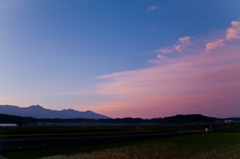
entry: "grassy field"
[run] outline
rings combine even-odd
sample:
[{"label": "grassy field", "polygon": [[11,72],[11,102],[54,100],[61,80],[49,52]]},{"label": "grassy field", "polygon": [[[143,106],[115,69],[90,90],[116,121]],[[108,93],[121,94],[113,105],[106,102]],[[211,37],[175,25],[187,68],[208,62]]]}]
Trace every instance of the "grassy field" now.
[{"label": "grassy field", "polygon": [[[199,124],[192,124],[170,125],[50,125],[34,126],[12,127],[0,127],[0,139],[3,138],[34,137],[43,137],[66,136],[101,136],[108,135],[106,136],[113,135],[125,135],[136,134],[143,133],[141,134],[158,133],[164,133],[179,132],[181,127],[181,132],[189,132],[204,131],[205,127],[209,127],[211,125],[214,132],[225,131],[233,130],[239,128],[239,124],[231,125],[233,124]],[[137,132],[137,127],[139,127],[141,131]]]},{"label": "grassy field", "polygon": [[[168,159],[177,158],[181,159],[192,158],[200,159],[205,158],[217,158],[221,159],[230,158],[240,158],[240,133],[206,133],[208,134],[203,134],[184,136],[175,137],[158,139],[137,141],[120,143],[110,144],[96,145],[82,146],[72,147],[56,148],[52,148],[33,150],[21,150],[17,151],[1,152],[0,155],[4,156],[11,159],[32,158],[53,159],[61,159],[65,158],[72,159],[78,158],[87,159],[99,158],[108,159],[118,158],[121,159],[145,158],[150,159],[161,158]],[[48,156],[50,157],[43,157]]]},{"label": "grassy field", "polygon": [[[9,127],[1,128],[0,126],[0,138],[9,138],[28,137],[44,137],[67,136],[101,136],[108,135],[106,136],[113,135],[124,135],[137,134],[141,133],[143,134],[156,133],[160,133],[179,132],[179,125],[76,125],[70,126],[54,125],[52,126],[35,126],[13,127]],[[204,125],[182,125],[182,131],[203,131],[204,129]],[[141,131],[137,132],[137,127],[139,127]]]}]

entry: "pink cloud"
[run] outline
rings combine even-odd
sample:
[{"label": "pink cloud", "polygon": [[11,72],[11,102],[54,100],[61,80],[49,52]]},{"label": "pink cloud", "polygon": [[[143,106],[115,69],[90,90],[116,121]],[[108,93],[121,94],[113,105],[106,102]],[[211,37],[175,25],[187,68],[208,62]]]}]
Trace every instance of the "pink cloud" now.
[{"label": "pink cloud", "polygon": [[178,51],[178,52],[182,52],[182,51],[185,47],[186,46],[179,44],[181,45],[174,45],[174,49]]},{"label": "pink cloud", "polygon": [[116,117],[130,116],[135,117],[156,117],[173,115],[181,113],[183,114],[200,113],[207,115],[221,117],[227,117],[236,112],[240,112],[240,98],[240,75],[239,77],[240,68],[239,59],[240,61],[239,47],[236,48],[227,46],[216,53],[210,54],[202,54],[200,51],[198,54],[182,58],[179,59],[165,65],[143,69],[116,73],[102,76],[99,78],[104,78],[109,80],[108,82],[99,84],[95,90],[95,93],[102,96],[102,100],[95,103],[96,106],[94,110],[101,112],[105,112],[102,110],[109,110],[104,113],[109,113],[109,116]]},{"label": "pink cloud", "polygon": [[191,37],[187,36],[185,37],[179,38],[178,43],[181,43],[177,45],[174,45],[174,49],[178,51],[178,52],[182,52],[183,50],[186,46],[191,44]]},{"label": "pink cloud", "polygon": [[153,51],[153,52],[160,53],[170,53],[174,52],[174,49],[172,48],[166,48],[164,49],[158,49]]},{"label": "pink cloud", "polygon": [[147,61],[150,63],[153,63],[158,64],[163,62],[163,60],[166,60],[166,57],[162,55],[157,55],[157,59],[158,57],[157,61],[156,59]]},{"label": "pink cloud", "polygon": [[[231,24],[233,26],[227,29],[225,38],[229,41],[232,41],[234,39],[240,39],[240,21],[232,21]],[[224,39],[218,39],[217,41],[210,43],[208,43],[205,45],[206,47],[207,52],[209,50],[216,49],[214,48],[220,47],[225,45],[224,43]]]},{"label": "pink cloud", "polygon": [[187,36],[185,37],[179,38],[179,42],[181,42],[183,44],[190,45],[191,43],[191,37]]},{"label": "pink cloud", "polygon": [[147,62],[152,63],[158,64],[163,62],[159,60],[150,60]]},{"label": "pink cloud", "polygon": [[163,53],[170,53],[174,52],[173,49],[161,49],[160,51]]},{"label": "pink cloud", "polygon": [[158,9],[160,6],[158,5],[156,6],[149,6],[147,9],[148,12]]},{"label": "pink cloud", "polygon": [[240,21],[232,21],[231,23],[232,27],[228,28],[226,34],[226,38],[228,41],[232,41],[234,39],[240,39]]},{"label": "pink cloud", "polygon": [[[138,99],[149,99],[145,101],[141,100],[131,101],[126,101],[124,102],[119,100],[118,102],[103,102],[97,103],[100,107],[95,110],[103,114],[108,114],[114,117],[139,117],[146,118],[159,117],[163,117],[170,116],[178,114],[200,114],[217,117],[227,117],[240,111],[239,93],[239,89],[235,89],[237,90],[213,91],[197,92],[191,93],[193,92],[187,93],[177,93],[169,94],[149,95],[139,96]],[[229,104],[229,107],[225,106]]]},{"label": "pink cloud", "polygon": [[51,92],[50,94],[64,95],[78,95],[87,94],[87,90],[82,90],[84,89],[76,91],[68,92]]},{"label": "pink cloud", "polygon": [[175,50],[179,52],[182,52],[184,48],[185,49],[188,45],[191,45],[191,37],[187,36],[186,37],[182,37],[178,39],[178,44],[174,45],[173,47],[158,49],[153,51],[153,52],[160,53],[160,52],[165,53],[171,53],[175,51]]},{"label": "pink cloud", "polygon": [[204,46],[206,46],[206,50],[211,50],[216,48],[220,46],[224,46],[224,40],[222,39],[220,39],[216,41],[211,43],[208,43]]},{"label": "pink cloud", "polygon": [[[96,111],[113,117],[127,117],[125,116],[149,118],[156,117],[161,117],[179,114],[194,114],[198,113],[210,116],[221,117],[227,117],[232,115],[236,115],[236,112],[240,112],[240,78],[239,74],[240,70],[240,53],[239,55],[240,46],[228,43],[225,44],[223,39],[219,39],[205,45],[205,50],[211,50],[212,54],[203,54],[203,48],[197,47],[191,48],[193,54],[175,59],[169,59],[162,55],[157,55],[157,59],[153,60],[149,60],[149,62],[163,64],[154,67],[130,71],[118,72],[101,76],[99,78],[107,80],[107,82],[98,84],[94,90],[94,94],[101,96],[101,100],[95,101],[92,105]],[[189,45],[191,45],[191,37],[186,36],[178,39],[178,43],[168,50],[159,49],[154,51],[158,53],[163,52],[168,53],[169,50],[174,50],[181,52]],[[236,34],[229,34],[228,38],[232,39],[236,39]],[[238,27],[238,22],[232,22],[232,27]],[[215,48],[226,45],[220,49]],[[199,40],[200,42],[206,40]]]},{"label": "pink cloud", "polygon": [[165,59],[165,56],[161,55],[157,55],[158,59],[162,59],[161,60]]}]

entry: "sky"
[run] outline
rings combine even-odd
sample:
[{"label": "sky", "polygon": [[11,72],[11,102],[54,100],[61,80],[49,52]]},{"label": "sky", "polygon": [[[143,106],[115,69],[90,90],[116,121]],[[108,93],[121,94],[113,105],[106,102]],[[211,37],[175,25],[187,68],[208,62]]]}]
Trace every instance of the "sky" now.
[{"label": "sky", "polygon": [[27,107],[31,105],[40,105],[48,109],[59,110],[72,108],[81,111],[90,110],[114,118],[132,117],[151,118],[165,117],[180,114],[199,114],[222,118],[234,116],[240,116],[240,0],[131,0],[25,0],[0,0],[0,105],[14,105],[22,107]]}]

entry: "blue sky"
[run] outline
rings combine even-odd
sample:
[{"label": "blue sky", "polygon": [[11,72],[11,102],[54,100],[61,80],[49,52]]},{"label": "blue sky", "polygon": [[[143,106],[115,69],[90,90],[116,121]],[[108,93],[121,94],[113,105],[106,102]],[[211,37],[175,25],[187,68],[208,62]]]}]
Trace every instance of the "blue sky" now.
[{"label": "blue sky", "polygon": [[[119,72],[134,71],[158,67],[166,67],[170,64],[157,62],[165,58],[176,60],[185,59],[204,51],[206,44],[222,39],[228,42],[214,43],[214,47],[229,48],[237,47],[239,43],[238,35],[232,40],[225,40],[226,30],[232,26],[232,21],[240,21],[240,0],[176,0],[170,1],[166,0],[156,1],[138,0],[134,1],[120,0],[68,0],[1,0],[0,5],[0,76],[0,104],[7,104],[25,107],[31,105],[38,104],[51,109],[73,108],[81,111],[92,110],[113,117],[123,117],[127,116],[140,117],[154,117],[172,115],[178,112],[173,111],[165,114],[148,112],[146,116],[142,111],[156,108],[129,106],[133,103],[137,103],[137,100],[123,104],[133,108],[125,111],[125,106],[113,107],[114,104],[128,101],[122,94],[112,97],[117,88],[108,90],[106,85],[103,89],[102,84],[108,84],[119,79],[97,78],[102,76]],[[224,116],[235,115],[232,111],[227,114],[222,113],[206,115]],[[198,113],[198,109],[190,111],[178,113]],[[189,41],[182,42],[179,38],[189,37]],[[172,50],[164,54],[161,49]],[[150,98],[147,102],[160,102]],[[143,84],[139,83],[134,89],[140,88]],[[239,77],[228,77],[235,80]],[[161,75],[168,76],[169,72]],[[103,91],[109,94],[98,93]],[[235,105],[240,103],[234,100]],[[178,45],[180,50],[176,51]],[[205,109],[202,113],[208,112]]]}]

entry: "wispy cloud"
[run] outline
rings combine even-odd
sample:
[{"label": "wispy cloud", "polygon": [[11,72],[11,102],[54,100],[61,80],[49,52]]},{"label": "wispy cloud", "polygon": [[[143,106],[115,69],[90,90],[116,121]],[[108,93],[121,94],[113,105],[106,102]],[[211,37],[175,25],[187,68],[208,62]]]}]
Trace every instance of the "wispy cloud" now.
[{"label": "wispy cloud", "polygon": [[[191,45],[191,37],[187,36],[186,37],[182,37],[178,39],[178,44],[173,46],[173,47],[164,48],[155,50],[152,52],[161,53],[171,53],[175,51],[181,52],[189,45]],[[164,59],[168,59],[165,56],[161,55],[157,55],[157,57],[158,59],[149,60],[148,62],[150,63],[154,63],[158,64],[163,62],[162,61],[163,59],[158,60],[160,59],[159,58],[160,56],[164,57]]]},{"label": "wispy cloud", "polygon": [[150,6],[147,8],[147,12],[149,12],[157,9],[161,7],[158,5],[154,5],[156,6]]},{"label": "wispy cloud", "polygon": [[191,44],[191,37],[187,36],[185,37],[179,38],[178,42],[179,44],[178,45],[174,45],[174,49],[178,51],[178,52],[182,52],[183,50],[186,46]]},{"label": "wispy cloud", "polygon": [[159,54],[158,56],[157,54],[157,57],[158,59],[149,60],[148,62],[150,63],[154,63],[159,64],[163,62],[163,61],[170,60],[168,59],[164,56]]},{"label": "wispy cloud", "polygon": [[[239,74],[240,70],[240,53],[239,55],[240,45],[231,45],[228,43],[224,43],[224,39],[217,39],[216,41],[205,44],[206,50],[212,50],[212,54],[204,54],[203,48],[195,48],[194,54],[179,58],[155,67],[123,72],[118,72],[101,76],[97,78],[109,80],[96,86],[95,93],[104,97],[103,100],[95,103],[98,107],[95,108],[100,112],[107,109],[111,111],[111,115],[117,117],[121,117],[121,115],[130,116],[153,117],[166,116],[178,114],[197,113],[219,117],[225,117],[233,115],[236,112],[240,112],[240,92],[240,78]],[[187,48],[188,45],[191,45],[191,37],[187,36],[178,39],[178,43],[169,49],[160,49],[153,51],[159,53],[169,53],[174,49],[180,52]],[[169,59],[168,58],[158,53],[156,59],[150,60],[148,61],[152,63],[162,63]],[[239,38],[236,33],[227,36],[230,40]],[[237,28],[239,24],[234,22],[231,27]],[[215,48],[225,45],[221,49],[215,50]],[[229,28],[227,33],[229,33]]]},{"label": "wispy cloud", "polygon": [[240,21],[232,21],[231,23],[232,27],[228,28],[226,34],[226,38],[229,42],[230,41],[234,39],[240,39]]},{"label": "wispy cloud", "polygon": [[183,44],[185,44],[190,45],[191,43],[191,37],[187,36],[185,37],[179,38],[179,41]]},{"label": "wispy cloud", "polygon": [[161,55],[157,55],[158,59],[162,59],[160,60],[165,59],[165,56]]},{"label": "wispy cloud", "polygon": [[[236,39],[240,39],[240,21],[232,21],[231,24],[232,26],[231,27],[227,29],[225,38],[227,39],[225,40],[231,41]],[[218,47],[224,46],[225,44],[224,39],[219,39],[213,42],[210,42],[205,45],[206,47],[206,51],[208,51],[214,49]]]},{"label": "wispy cloud", "polygon": [[191,37],[187,36],[185,37],[183,37],[179,38],[177,44],[172,47],[163,48],[152,51],[154,52],[161,53],[159,52],[164,53],[171,53],[175,51],[182,52],[184,48],[185,49],[188,45],[191,45]]},{"label": "wispy cloud", "polygon": [[178,45],[174,45],[174,49],[179,52],[183,52],[182,51],[185,47],[185,45],[180,44]]},{"label": "wispy cloud", "polygon": [[50,94],[64,95],[72,95],[70,94],[74,95],[78,95],[87,94],[88,92],[89,91],[84,89],[80,89],[76,91],[64,92],[51,92]]},{"label": "wispy cloud", "polygon": [[[232,113],[237,110],[240,111],[240,108],[234,107],[238,104],[240,104],[240,100],[235,93],[240,92],[240,77],[238,73],[240,70],[240,65],[238,61],[240,60],[240,55],[237,50],[233,50],[229,47],[216,54],[204,54],[200,53],[196,55],[179,59],[172,63],[165,65],[139,70],[122,72],[101,76],[100,78],[110,79],[109,81],[98,85],[96,91],[97,94],[108,97],[102,104],[101,102],[99,109],[111,109],[116,103],[118,106],[112,110],[112,114],[115,111],[123,111],[131,106],[132,112],[130,113],[145,111],[145,116],[154,113],[150,110],[154,110],[156,116],[162,116],[173,115],[177,113],[201,113],[206,114],[214,112],[218,105],[224,110],[228,110],[231,106]],[[215,116],[221,116],[220,112],[216,112]],[[220,102],[225,102],[225,104]]]},{"label": "wispy cloud", "polygon": [[211,50],[216,48],[220,46],[224,46],[224,40],[222,39],[218,39],[218,40],[211,43],[208,43],[204,46],[206,46],[206,50]]},{"label": "wispy cloud", "polygon": [[159,52],[166,53],[170,53],[174,52],[174,49],[172,48],[164,48],[166,49],[162,49],[154,50],[154,52],[161,53]]},{"label": "wispy cloud", "polygon": [[163,62],[160,60],[152,59],[154,60],[150,60],[147,62],[152,63],[159,64]]}]

